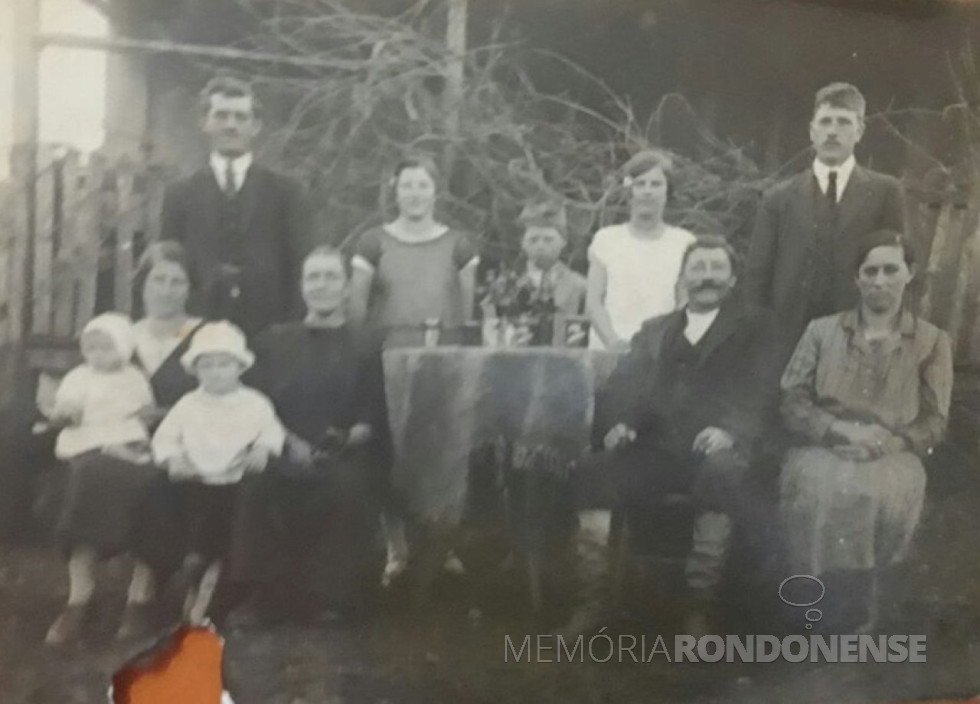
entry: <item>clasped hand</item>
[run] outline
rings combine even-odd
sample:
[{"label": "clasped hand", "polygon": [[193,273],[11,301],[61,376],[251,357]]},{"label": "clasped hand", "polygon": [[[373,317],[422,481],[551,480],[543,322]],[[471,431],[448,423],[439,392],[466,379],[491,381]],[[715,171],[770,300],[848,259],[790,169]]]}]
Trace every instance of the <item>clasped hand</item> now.
[{"label": "clasped hand", "polygon": [[843,458],[855,461],[865,461],[904,450],[906,446],[905,440],[877,423],[868,424],[851,421],[837,421],[830,427],[830,432],[834,439],[841,439],[843,443],[833,445],[833,451]]},{"label": "clasped hand", "polygon": [[715,453],[732,449],[735,443],[733,436],[725,430],[715,427],[707,427],[698,434],[693,442],[692,449],[695,453],[706,455],[711,455]]},{"label": "clasped hand", "polygon": [[[346,433],[329,428],[325,436],[338,439],[341,447],[357,447],[365,444],[371,440],[373,433],[371,426],[365,423],[357,423]],[[301,465],[311,465],[317,451],[314,446],[302,438],[294,434],[288,434],[286,442],[286,451],[290,459],[294,462]]]},{"label": "clasped hand", "polygon": [[608,450],[613,450],[622,448],[632,443],[636,440],[636,431],[623,423],[619,423],[609,430],[604,439],[604,447]]}]

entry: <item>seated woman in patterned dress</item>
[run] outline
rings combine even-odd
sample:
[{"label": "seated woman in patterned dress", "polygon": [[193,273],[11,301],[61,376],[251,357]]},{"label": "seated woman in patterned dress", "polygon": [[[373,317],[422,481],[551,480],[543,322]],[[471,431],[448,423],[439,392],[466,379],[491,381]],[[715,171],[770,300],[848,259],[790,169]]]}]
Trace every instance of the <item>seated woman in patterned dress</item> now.
[{"label": "seated woman in patterned dress", "polygon": [[904,306],[905,290],[914,273],[914,254],[903,234],[879,230],[862,238],[854,268],[861,299],[858,308],[810,322],[782,377],[782,414],[786,428],[793,433],[797,442],[784,459],[780,483],[780,508],[786,531],[790,573],[817,576],[826,588],[827,599],[819,607],[838,628],[874,629],[877,616],[877,588],[880,571],[902,561],[917,526],[923,505],[926,477],[921,458],[943,438],[947,423],[953,376],[950,341],[946,333],[914,315]]}]

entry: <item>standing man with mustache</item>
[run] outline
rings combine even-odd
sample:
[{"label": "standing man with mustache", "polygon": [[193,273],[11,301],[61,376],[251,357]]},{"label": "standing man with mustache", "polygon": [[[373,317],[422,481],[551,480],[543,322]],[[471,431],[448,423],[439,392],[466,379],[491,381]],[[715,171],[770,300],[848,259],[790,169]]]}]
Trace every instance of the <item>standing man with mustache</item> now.
[{"label": "standing man with mustache", "polygon": [[882,229],[906,232],[905,196],[898,179],[856,165],[854,150],[865,132],[865,98],[855,86],[845,83],[833,83],[817,91],[810,135],[816,157],[811,168],[774,186],[764,197],[758,211],[743,281],[744,295],[749,303],[771,308],[777,314],[786,361],[808,321],[855,306],[859,298],[851,268],[860,236]]},{"label": "standing man with mustache", "polygon": [[202,312],[207,318],[232,320],[250,336],[274,322],[284,322],[298,308],[299,298],[296,285],[302,260],[313,245],[310,212],[301,185],[292,179],[253,162],[253,144],[262,127],[259,103],[247,82],[220,75],[207,83],[200,95],[201,125],[210,145],[209,163],[187,178],[171,183],[164,196],[160,238],[182,242],[186,247],[203,295]]}]

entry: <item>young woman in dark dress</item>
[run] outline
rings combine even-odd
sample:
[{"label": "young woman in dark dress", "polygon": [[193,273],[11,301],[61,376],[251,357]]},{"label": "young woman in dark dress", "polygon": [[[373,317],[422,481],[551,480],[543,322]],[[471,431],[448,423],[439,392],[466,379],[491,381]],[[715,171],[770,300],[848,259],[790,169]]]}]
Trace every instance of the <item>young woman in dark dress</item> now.
[{"label": "young woman in dark dress", "polygon": [[[183,395],[197,386],[197,380],[186,372],[180,362],[194,334],[205,321],[188,313],[188,304],[195,287],[191,277],[192,268],[182,245],[171,240],[150,244],[139,263],[135,274],[133,290],[138,293],[143,317],[134,324],[136,348],[134,362],[146,373],[157,405],[150,427],[151,432],[167,412]],[[179,566],[183,550],[175,504],[165,473],[161,473],[146,495],[133,526],[133,552],[153,570],[141,593],[130,593],[130,601],[118,633],[119,638],[133,637],[145,631],[157,584],[162,584]]]},{"label": "young woman in dark dress", "polygon": [[379,583],[384,560],[378,540],[380,501],[386,484],[389,447],[380,340],[348,322],[346,309],[351,264],[337,249],[317,248],[307,256],[302,270],[301,291],[308,311],[304,321],[276,325],[264,332],[254,343],[257,361],[251,383],[269,396],[289,433],[286,449],[277,472],[268,472],[266,476],[275,478],[272,506],[276,516],[275,546],[265,564],[249,572],[292,604],[303,606],[302,612],[361,610]]},{"label": "young woman in dark dress", "polygon": [[144,317],[134,324],[136,343],[135,362],[146,372],[154,393],[160,418],[186,393],[196,387],[197,383],[181,366],[180,357],[186,352],[194,333],[203,323],[203,319],[187,314],[188,302],[192,292],[191,269],[182,245],[168,240],[150,245],[139,263],[134,282],[134,290],[140,292]]},{"label": "young woman in dark dress", "polygon": [[[54,531],[60,545],[69,550],[81,542],[92,547],[85,559],[89,564],[100,558],[127,551],[137,559],[117,637],[128,638],[139,634],[144,629],[147,613],[155,597],[159,558],[172,550],[167,531],[158,530],[170,522],[168,503],[158,489],[165,479],[147,466],[136,466],[122,458],[94,454],[83,471],[57,472],[54,488],[55,500]],[[138,291],[146,316],[132,327],[136,349],[132,362],[146,373],[157,407],[142,415],[150,430],[173,402],[196,383],[181,368],[178,361],[200,321],[186,314],[187,303],[191,288],[188,263],[181,245],[167,242],[151,245],[139,263],[133,291]],[[81,630],[94,585],[90,579],[77,579],[68,606],[51,627],[45,639],[49,645],[61,645],[75,638]],[[79,564],[76,573],[91,573],[91,565]]]}]

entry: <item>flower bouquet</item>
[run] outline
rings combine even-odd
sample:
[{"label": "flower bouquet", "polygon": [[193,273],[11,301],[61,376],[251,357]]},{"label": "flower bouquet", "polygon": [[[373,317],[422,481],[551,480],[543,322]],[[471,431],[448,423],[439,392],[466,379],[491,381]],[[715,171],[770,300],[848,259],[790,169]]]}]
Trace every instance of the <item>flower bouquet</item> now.
[{"label": "flower bouquet", "polygon": [[483,331],[484,344],[490,346],[534,346],[551,344],[554,328],[554,321],[556,309],[553,290],[546,282],[539,287],[525,274],[519,274],[509,268],[498,272],[489,272],[485,284],[481,304],[484,322]]}]

